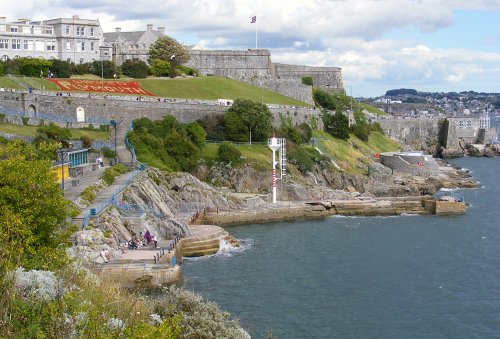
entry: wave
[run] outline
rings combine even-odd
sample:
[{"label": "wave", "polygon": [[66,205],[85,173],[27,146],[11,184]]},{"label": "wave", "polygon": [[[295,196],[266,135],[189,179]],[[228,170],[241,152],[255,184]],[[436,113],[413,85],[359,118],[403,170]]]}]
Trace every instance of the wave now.
[{"label": "wave", "polygon": [[223,239],[221,239],[220,242],[219,251],[214,255],[218,256],[222,256],[229,257],[233,256],[234,253],[240,253],[249,249],[254,246],[254,240],[252,239],[239,239],[240,245],[239,247],[235,247]]}]

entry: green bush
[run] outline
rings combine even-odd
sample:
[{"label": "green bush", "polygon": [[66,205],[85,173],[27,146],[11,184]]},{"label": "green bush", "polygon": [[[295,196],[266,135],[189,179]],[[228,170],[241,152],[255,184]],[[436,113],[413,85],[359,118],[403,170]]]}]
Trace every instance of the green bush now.
[{"label": "green bush", "polygon": [[82,147],[87,148],[91,148],[92,146],[92,141],[90,137],[86,135],[82,135],[80,138],[80,139],[82,143]]},{"label": "green bush", "polygon": [[121,65],[122,73],[127,76],[133,78],[146,78],[148,75],[150,71],[149,66],[143,61],[139,59],[131,59],[127,60]]},{"label": "green bush", "polygon": [[107,147],[103,147],[101,150],[102,153],[104,157],[111,159],[113,159],[117,156],[116,155],[115,151]]},{"label": "green bush", "polygon": [[70,78],[71,74],[71,63],[67,61],[56,59],[55,59],[50,62],[52,62],[52,66],[50,68],[51,71],[54,75],[54,77],[61,78]]},{"label": "green bush", "polygon": [[115,164],[115,165],[106,169],[101,177],[106,183],[107,185],[111,185],[114,181],[116,177],[127,172],[128,170],[126,166],[122,164]]},{"label": "green bush", "polygon": [[319,154],[314,150],[309,150],[303,147],[296,146],[292,146],[290,150],[288,151],[287,156],[288,161],[292,164],[296,166],[299,171],[304,174],[312,170],[315,162],[315,158],[318,158]]},{"label": "green bush", "polygon": [[4,68],[2,63],[0,63],[0,76],[4,76]]},{"label": "green bush", "polygon": [[154,59],[149,63],[151,64],[150,69],[151,74],[158,77],[166,77],[170,76],[171,71],[171,67],[169,63],[166,61],[158,59]]},{"label": "green bush", "polygon": [[302,78],[302,84],[309,86],[313,86],[313,80],[311,76],[305,76],[303,77]]},{"label": "green bush", "polygon": [[176,66],[176,69],[182,73],[183,74],[191,76],[199,76],[199,72],[196,70],[192,68],[185,66]]},{"label": "green bush", "polygon": [[241,162],[241,159],[242,155],[239,149],[234,146],[234,145],[227,142],[223,142],[219,147],[217,152],[219,161],[225,163],[237,164]]},{"label": "green bush", "polygon": [[96,197],[95,188],[97,188],[93,185],[89,185],[91,186],[88,186],[82,191],[81,196],[84,200],[90,203],[90,202],[94,201],[95,197]]},{"label": "green bush", "polygon": [[33,77],[38,77],[42,74],[47,77],[48,71],[52,64],[50,61],[42,59],[37,59],[19,58],[20,66],[19,70],[21,74],[26,76]]}]

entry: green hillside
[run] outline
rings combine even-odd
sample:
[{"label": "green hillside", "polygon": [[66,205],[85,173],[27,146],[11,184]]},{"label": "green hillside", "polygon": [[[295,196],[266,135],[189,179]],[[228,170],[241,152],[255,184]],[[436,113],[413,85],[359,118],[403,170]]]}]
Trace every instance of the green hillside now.
[{"label": "green hillside", "polygon": [[[315,131],[312,136],[319,139],[319,143],[322,149],[335,158],[342,170],[353,173],[361,173],[362,164],[365,166],[374,161],[375,154],[390,151],[396,151],[400,149],[400,145],[396,142],[378,132],[371,131],[368,142],[364,142],[353,135],[347,141],[335,138],[325,132]],[[249,144],[234,144],[241,152],[244,159],[244,163],[249,164],[253,167],[260,170],[272,168],[271,151],[267,145],[259,144],[247,145]],[[205,161],[210,164],[217,160],[217,151],[220,144],[205,144],[203,149],[202,156]],[[306,145],[301,147],[313,148],[310,145]]]},{"label": "green hillside", "polygon": [[278,93],[259,88],[236,80],[216,77],[198,77],[194,78],[156,79],[141,79],[139,82],[143,88],[161,97],[169,97],[191,99],[212,100],[216,100],[220,98],[229,99],[246,98],[259,102],[263,101],[264,103],[297,106],[311,106],[305,103],[285,96]]}]

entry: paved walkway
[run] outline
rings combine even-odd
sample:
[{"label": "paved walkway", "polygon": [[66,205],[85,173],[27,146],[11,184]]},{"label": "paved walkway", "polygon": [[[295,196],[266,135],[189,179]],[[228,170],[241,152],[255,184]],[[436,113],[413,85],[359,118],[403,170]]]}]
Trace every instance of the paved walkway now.
[{"label": "paved walkway", "polygon": [[95,209],[98,213],[111,204],[111,200],[115,194],[117,194],[124,190],[131,179],[136,176],[144,172],[145,171],[133,170],[135,171],[128,172],[116,178],[113,183],[98,194],[92,203],[79,214],[78,218],[82,218],[89,214],[91,209]]}]

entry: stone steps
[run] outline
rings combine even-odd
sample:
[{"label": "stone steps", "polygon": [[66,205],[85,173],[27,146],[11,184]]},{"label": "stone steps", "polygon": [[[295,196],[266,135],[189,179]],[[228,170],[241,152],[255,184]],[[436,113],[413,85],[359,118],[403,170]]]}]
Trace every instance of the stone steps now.
[{"label": "stone steps", "polygon": [[208,255],[212,255],[218,252],[220,248],[220,241],[223,240],[235,247],[239,246],[238,240],[231,236],[228,232],[218,226],[217,229],[212,233],[197,237],[191,237],[182,239],[180,248],[183,257],[194,257]]}]

